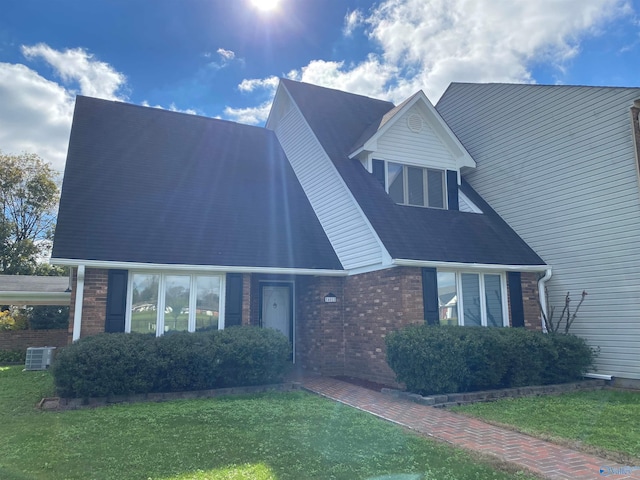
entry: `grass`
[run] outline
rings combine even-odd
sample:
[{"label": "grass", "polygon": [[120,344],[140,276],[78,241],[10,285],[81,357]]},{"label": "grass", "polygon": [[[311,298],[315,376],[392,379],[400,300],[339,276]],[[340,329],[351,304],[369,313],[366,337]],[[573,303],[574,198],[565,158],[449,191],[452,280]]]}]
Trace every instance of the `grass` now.
[{"label": "grass", "polygon": [[508,425],[520,431],[602,455],[618,461],[634,464],[640,464],[640,392],[606,390],[580,392],[551,396],[530,397],[511,399],[452,408],[454,411],[503,425]]},{"label": "grass", "polygon": [[4,480],[86,479],[197,480],[230,479],[283,480],[292,479],[368,479],[394,474],[405,474],[391,477],[397,480],[437,479],[442,480],[532,478],[513,471],[501,471],[469,454],[418,436],[359,411],[305,392],[275,393],[237,397],[112,406],[97,409],[62,412],[40,412],[33,407],[38,400],[53,393],[52,379],[47,372],[22,372],[20,367],[0,367],[0,477]]}]

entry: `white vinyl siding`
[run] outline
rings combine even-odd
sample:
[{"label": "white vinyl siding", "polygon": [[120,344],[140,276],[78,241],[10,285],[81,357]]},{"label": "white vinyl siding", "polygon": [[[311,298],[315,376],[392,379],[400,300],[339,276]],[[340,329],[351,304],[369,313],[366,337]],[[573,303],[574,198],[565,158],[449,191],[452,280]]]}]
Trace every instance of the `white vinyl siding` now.
[{"label": "white vinyl siding", "polygon": [[285,117],[278,119],[275,132],[304,190],[340,261],[345,269],[361,268],[382,263],[383,254],[381,244],[374,233],[339,174],[322,148],[297,108],[292,108]]},{"label": "white vinyl siding", "polygon": [[437,108],[477,163],[477,169],[464,176],[473,187],[554,270],[548,285],[550,305],[561,308],[566,291],[571,292],[576,304],[583,289],[589,293],[570,332],[585,337],[591,345],[600,347],[598,373],[640,380],[640,195],[632,133],[630,109],[634,99],[640,98],[640,89],[554,86],[508,85],[467,85],[453,84],[442,99]]},{"label": "white vinyl siding", "polygon": [[459,191],[458,194],[459,206],[459,210],[463,212],[472,213],[482,213],[482,211],[469,199],[463,193]]},{"label": "white vinyl siding", "polygon": [[[412,165],[447,170],[457,170],[455,158],[449,149],[429,125],[427,121],[428,117],[419,105],[414,105],[385,132],[380,137],[377,142],[377,148],[374,154],[375,158],[399,162]],[[418,132],[413,131],[409,128],[408,119],[410,115],[420,115],[423,120],[422,129]]]}]

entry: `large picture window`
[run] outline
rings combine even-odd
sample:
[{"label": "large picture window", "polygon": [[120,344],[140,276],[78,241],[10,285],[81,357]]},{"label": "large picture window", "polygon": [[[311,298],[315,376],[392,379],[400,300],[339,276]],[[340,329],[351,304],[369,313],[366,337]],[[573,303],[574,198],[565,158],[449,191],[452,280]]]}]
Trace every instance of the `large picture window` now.
[{"label": "large picture window", "polygon": [[191,332],[224,328],[223,322],[220,320],[222,276],[216,275],[182,274],[154,274],[133,272],[130,276],[129,293],[128,298],[129,306],[126,324],[126,331],[131,332],[162,334],[173,331],[186,331]]},{"label": "large picture window", "polygon": [[506,285],[504,275],[499,273],[445,272],[439,271],[437,275],[438,288],[439,320],[441,324],[451,325],[482,326],[499,327],[508,325],[506,298]]},{"label": "large picture window", "polygon": [[386,162],[387,170],[387,190],[390,196],[396,203],[408,205],[438,208],[445,208],[445,178],[444,171],[410,166],[392,162]]}]

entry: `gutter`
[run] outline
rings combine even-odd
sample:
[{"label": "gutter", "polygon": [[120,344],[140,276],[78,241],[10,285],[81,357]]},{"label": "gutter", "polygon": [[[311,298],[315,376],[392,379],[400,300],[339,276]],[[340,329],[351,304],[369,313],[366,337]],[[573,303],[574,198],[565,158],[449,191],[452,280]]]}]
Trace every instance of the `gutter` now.
[{"label": "gutter", "polygon": [[490,264],[451,262],[433,261],[429,261],[406,259],[392,259],[392,265],[398,266],[421,267],[426,267],[448,269],[457,269],[484,270],[501,272],[504,271],[527,272],[546,272],[551,270],[548,265],[512,265]]},{"label": "gutter", "polygon": [[552,268],[546,268],[545,275],[538,280],[538,285],[539,301],[542,312],[541,316],[542,331],[547,334],[547,329],[544,320],[544,316],[548,316],[548,309],[546,291],[546,284],[550,279],[552,275]]},{"label": "gutter", "polygon": [[346,270],[314,269],[310,268],[266,267],[224,266],[202,265],[170,264],[161,264],[134,262],[118,261],[87,260],[62,258],[51,258],[50,263],[56,265],[75,267],[79,265],[83,265],[88,268],[142,270],[180,271],[197,272],[222,273],[256,273],[290,275],[336,276],[346,276],[350,273]]},{"label": "gutter", "polygon": [[587,373],[583,375],[583,377],[588,378],[604,380],[608,381],[612,381],[615,377],[611,375],[601,374],[591,373]]},{"label": "gutter", "polygon": [[71,296],[69,292],[44,292],[22,291],[9,291],[7,292],[0,292],[0,304],[17,305],[57,305],[68,306],[70,303]]}]

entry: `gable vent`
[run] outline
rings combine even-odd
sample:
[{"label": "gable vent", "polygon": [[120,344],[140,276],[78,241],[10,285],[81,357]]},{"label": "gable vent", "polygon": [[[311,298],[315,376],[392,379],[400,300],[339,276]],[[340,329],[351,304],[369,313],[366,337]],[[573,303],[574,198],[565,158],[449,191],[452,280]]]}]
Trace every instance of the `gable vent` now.
[{"label": "gable vent", "polygon": [[408,116],[407,120],[408,128],[413,132],[417,133],[421,131],[422,131],[424,123],[422,117],[418,114],[412,114]]}]

